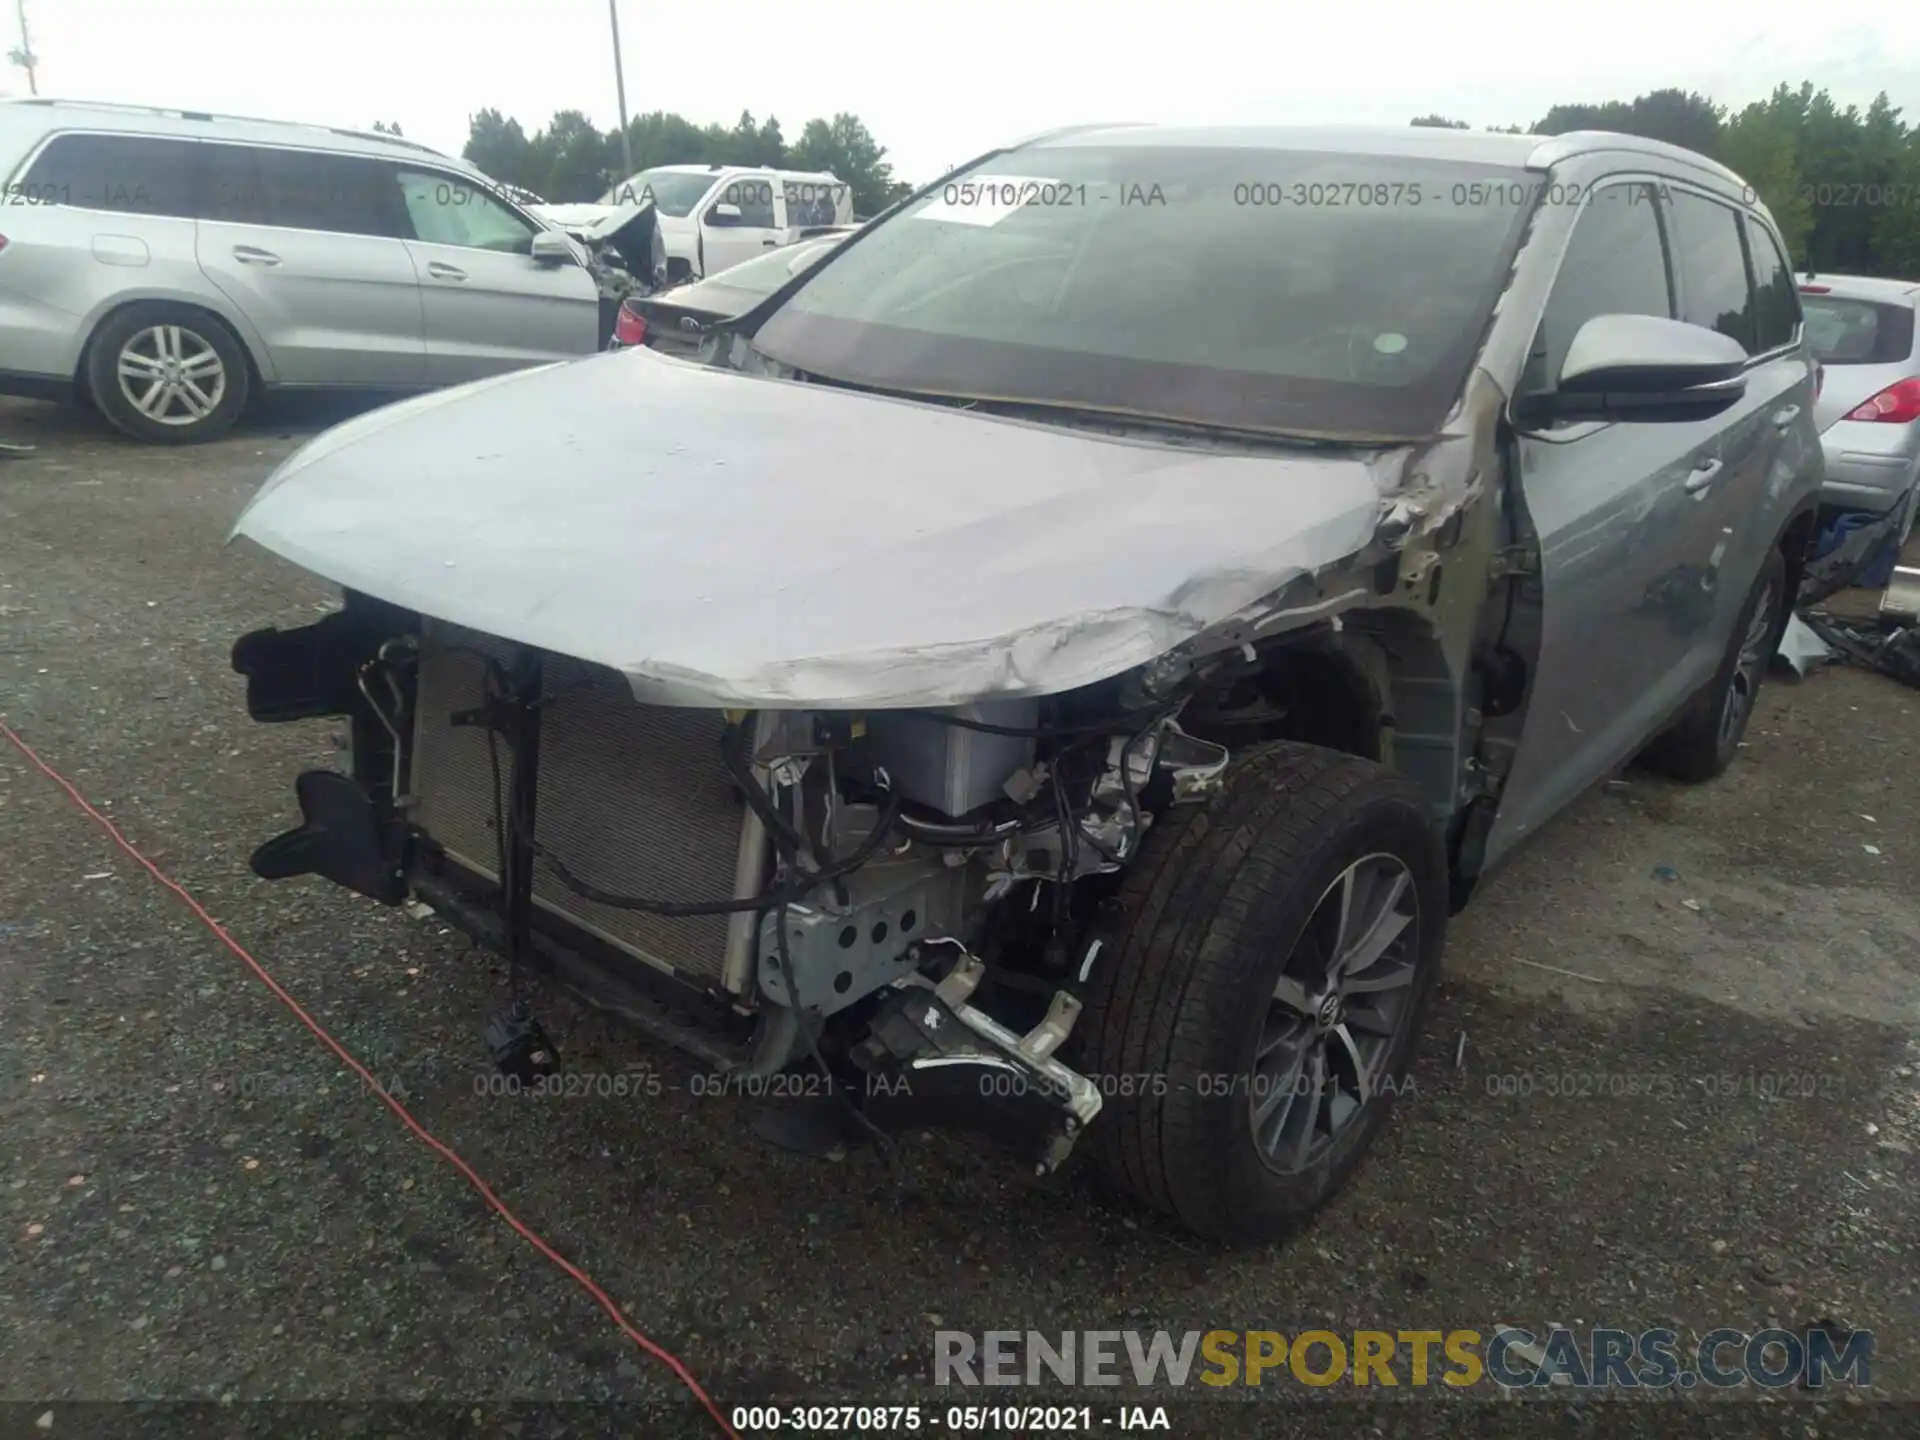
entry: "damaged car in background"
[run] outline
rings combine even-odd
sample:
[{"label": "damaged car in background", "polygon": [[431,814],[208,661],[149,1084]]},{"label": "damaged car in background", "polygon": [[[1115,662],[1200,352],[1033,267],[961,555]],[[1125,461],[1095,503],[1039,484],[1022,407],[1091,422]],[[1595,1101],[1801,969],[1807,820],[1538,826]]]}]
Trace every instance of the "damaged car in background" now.
[{"label": "damaged car in background", "polygon": [[573,238],[531,213],[474,166],[398,136],[175,109],[32,98],[0,100],[0,181],[14,200],[0,228],[0,392],[83,401],[129,438],[150,443],[197,443],[223,436],[262,393],[339,390],[405,394],[603,350],[622,300],[653,285],[654,213],[648,205],[619,206]]},{"label": "damaged car in background", "polygon": [[[1685,780],[1718,776],[1735,755],[1800,571],[1822,472],[1799,304],[1774,224],[1736,175],[1688,151],[1620,135],[1100,127],[1061,131],[988,154],[862,228],[719,333],[697,362],[642,349],[482,382],[357,418],[311,441],[267,479],[234,531],[343,588],[344,609],[302,629],[251,632],[233,650],[256,719],[348,718],[350,764],[297,778],[302,824],[255,852],[259,877],[321,876],[388,904],[420,902],[493,948],[719,1069],[756,1077],[809,1066],[836,1085],[755,1121],[767,1139],[818,1150],[940,1119],[983,1126],[1050,1172],[1082,1145],[1111,1187],[1206,1237],[1258,1240],[1297,1226],[1354,1172],[1402,1088],[1452,915],[1482,876],[1577,796],[1636,755]],[[487,1033],[495,1061],[522,1077],[549,1073],[560,1058],[518,991]]]},{"label": "damaged car in background", "polygon": [[644,345],[664,352],[686,355],[697,354],[716,323],[734,319],[756,307],[764,299],[818,261],[857,227],[831,227],[822,233],[740,263],[711,278],[670,287],[663,292],[630,295],[621,306],[607,349],[618,349]]},{"label": "damaged car in background", "polygon": [[630,300],[649,295],[666,285],[667,259],[656,208],[650,198],[629,204],[599,209],[594,215],[570,218],[562,207],[547,207],[533,212],[546,224],[566,234],[584,247],[587,267],[594,280],[600,301],[598,348],[610,348],[623,304]]},{"label": "damaged car in background", "polygon": [[854,222],[851,187],[828,171],[808,172],[712,164],[681,164],[652,167],[614,184],[597,202],[535,207],[540,218],[576,233],[603,223],[644,203],[655,212],[659,269],[669,284],[710,277],[773,248]]}]

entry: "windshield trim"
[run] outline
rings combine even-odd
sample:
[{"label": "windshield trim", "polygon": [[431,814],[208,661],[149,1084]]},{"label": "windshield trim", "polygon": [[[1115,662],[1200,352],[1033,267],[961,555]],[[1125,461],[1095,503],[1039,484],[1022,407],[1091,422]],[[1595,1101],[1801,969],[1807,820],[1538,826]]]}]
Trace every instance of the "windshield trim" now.
[{"label": "windshield trim", "polygon": [[1115,425],[1229,440],[1350,445],[1358,447],[1400,445],[1427,438],[1427,432],[1366,434],[1347,431],[1318,431],[1249,426],[1197,420],[1180,415],[1138,408],[1010,395],[973,394],[947,390],[878,386],[810,370],[798,372],[817,383],[905,400],[941,404],[959,409],[1046,424],[1111,422]]}]

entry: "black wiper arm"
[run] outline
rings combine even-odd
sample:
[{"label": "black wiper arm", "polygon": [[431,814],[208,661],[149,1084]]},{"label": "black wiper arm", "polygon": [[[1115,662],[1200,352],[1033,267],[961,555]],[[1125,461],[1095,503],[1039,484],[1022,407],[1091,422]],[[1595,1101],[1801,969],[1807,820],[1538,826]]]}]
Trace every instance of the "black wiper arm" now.
[{"label": "black wiper arm", "polygon": [[1028,415],[1038,418],[1068,419],[1116,428],[1144,429],[1202,439],[1219,439],[1293,446],[1335,446],[1341,442],[1306,435],[1236,426],[1137,412],[1032,400],[969,399],[964,397],[927,396],[914,398],[941,399],[964,408],[1017,417]]}]

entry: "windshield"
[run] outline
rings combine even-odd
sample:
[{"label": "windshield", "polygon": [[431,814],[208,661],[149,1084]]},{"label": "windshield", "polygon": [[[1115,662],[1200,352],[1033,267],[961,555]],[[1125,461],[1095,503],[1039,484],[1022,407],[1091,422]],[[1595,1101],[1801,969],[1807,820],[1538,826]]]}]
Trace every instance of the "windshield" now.
[{"label": "windshield", "polygon": [[1864,300],[1806,294],[1801,295],[1807,340],[1817,360],[1825,364],[1890,364],[1909,358],[1914,340],[1914,312],[1909,306],[1877,303]]},{"label": "windshield", "polygon": [[651,195],[658,213],[674,217],[686,217],[713,185],[716,174],[703,171],[691,172],[653,169],[638,173],[614,186],[597,203],[604,205],[640,204]]},{"label": "windshield", "polygon": [[1198,424],[1321,435],[1402,437],[1432,433],[1456,400],[1509,266],[1534,186],[1526,173],[1414,158],[1230,149],[1077,146],[1035,145],[997,156],[914,202],[812,275],[759,329],[754,344],[776,361],[832,379],[904,391],[1128,411]]}]

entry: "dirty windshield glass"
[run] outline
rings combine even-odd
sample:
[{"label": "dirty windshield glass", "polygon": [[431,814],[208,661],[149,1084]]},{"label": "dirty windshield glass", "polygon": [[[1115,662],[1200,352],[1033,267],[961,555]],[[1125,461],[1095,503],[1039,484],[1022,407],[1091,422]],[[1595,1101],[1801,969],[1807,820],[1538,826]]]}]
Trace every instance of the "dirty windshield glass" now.
[{"label": "dirty windshield glass", "polygon": [[1477,350],[1539,180],[1522,172],[1422,159],[1244,149],[1095,148],[1070,145],[1021,149],[996,157],[917,201],[826,264],[758,330],[755,345],[778,361],[829,378],[907,391],[1128,410],[1189,422],[1300,433],[1403,436],[1430,433],[1446,415]]},{"label": "dirty windshield glass", "polygon": [[715,176],[707,172],[680,172],[656,169],[639,173],[618,184],[601,197],[599,205],[639,204],[651,196],[659,214],[675,217],[686,217],[712,186]]}]

